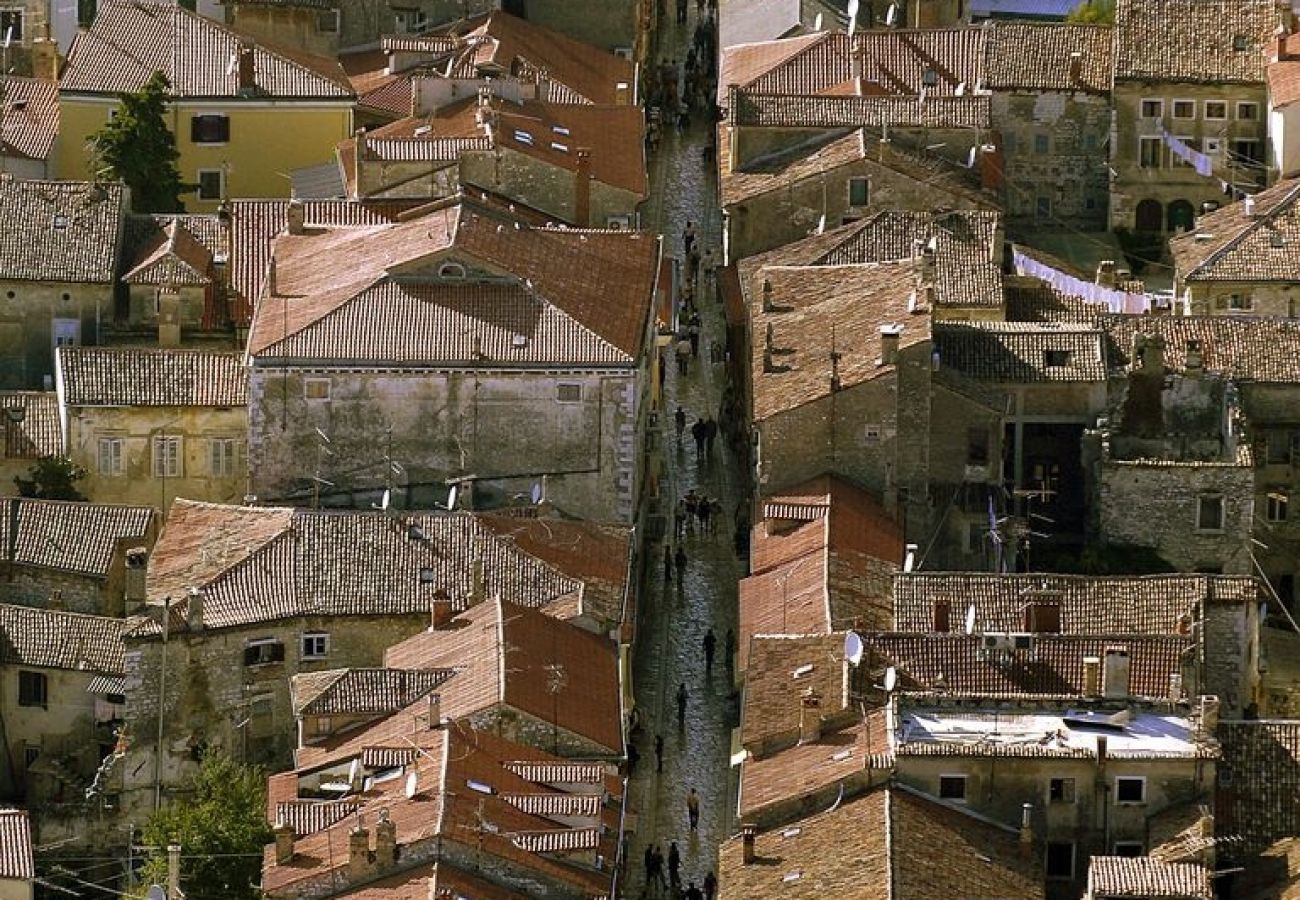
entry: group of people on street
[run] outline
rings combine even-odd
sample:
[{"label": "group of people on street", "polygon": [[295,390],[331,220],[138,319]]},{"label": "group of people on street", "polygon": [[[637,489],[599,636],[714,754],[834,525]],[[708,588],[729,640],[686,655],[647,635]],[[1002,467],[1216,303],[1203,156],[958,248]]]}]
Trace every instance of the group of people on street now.
[{"label": "group of people on street", "polygon": [[[683,891],[681,873],[681,854],[676,841],[671,841],[666,856],[658,844],[649,844],[645,851],[646,891],[657,896],[666,889],[673,896],[680,896],[688,900],[714,900],[717,889],[717,880],[712,870],[707,870],[698,887],[694,881],[687,881],[687,886]],[[667,870],[667,878],[665,878],[665,862]]]}]

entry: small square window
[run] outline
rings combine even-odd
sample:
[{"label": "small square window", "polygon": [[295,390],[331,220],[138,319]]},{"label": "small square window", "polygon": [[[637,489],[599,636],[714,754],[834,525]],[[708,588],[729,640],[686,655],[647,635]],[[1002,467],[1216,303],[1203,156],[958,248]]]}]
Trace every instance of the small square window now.
[{"label": "small square window", "polygon": [[339,10],[335,9],[328,9],[319,11],[318,16],[318,30],[323,33],[337,33],[339,30]]},{"label": "small square window", "polygon": [[1266,499],[1266,516],[1268,522],[1275,523],[1285,522],[1288,517],[1289,495],[1278,492],[1270,492]]},{"label": "small square window", "polygon": [[304,383],[304,397],[308,400],[330,400],[330,388],[331,382],[327,379],[307,379]]},{"label": "small square window", "polygon": [[1223,120],[1227,118],[1227,104],[1223,101],[1211,101],[1207,100],[1204,104],[1204,117],[1209,120]]},{"label": "small square window", "polygon": [[1236,108],[1236,116],[1238,120],[1245,121],[1258,121],[1259,117],[1259,104],[1255,102],[1242,101],[1237,103]]},{"label": "small square window", "polygon": [[1050,842],[1046,845],[1045,858],[1045,874],[1049,880],[1069,880],[1074,878],[1075,848],[1074,843],[1064,843]]},{"label": "small square window", "polygon": [[1049,350],[1044,351],[1044,363],[1046,367],[1065,367],[1070,365],[1072,357],[1072,351],[1066,350]]},{"label": "small square window", "polygon": [[1052,778],[1049,782],[1049,803],[1074,803],[1076,798],[1075,789],[1076,782],[1074,778]]},{"label": "small square window", "polygon": [[191,116],[191,142],[199,144],[221,144],[229,142],[230,136],[230,127],[229,118],[223,114],[206,114]]},{"label": "small square window", "polygon": [[[1199,151],[1199,142],[1193,137],[1186,135],[1176,135],[1176,139],[1188,147],[1193,150]],[[1171,154],[1171,158],[1173,167],[1190,167],[1190,164],[1175,154]]]},{"label": "small square window", "polygon": [[1044,134],[1035,134],[1034,139],[1034,152],[1038,155],[1047,155],[1050,151],[1050,139],[1048,135]]},{"label": "small square window", "polygon": [[1124,804],[1140,804],[1145,802],[1145,793],[1146,779],[1142,777],[1116,777],[1115,782],[1115,798],[1117,803]]},{"label": "small square window", "polygon": [[46,708],[48,704],[47,685],[47,679],[45,673],[19,670],[19,705],[27,707],[38,707]]},{"label": "small square window", "polygon": [[562,383],[557,385],[557,401],[563,403],[576,403],[581,401],[582,397],[582,385],[574,383]]},{"label": "small square window", "polygon": [[1038,196],[1036,199],[1035,214],[1038,219],[1043,219],[1050,218],[1052,209],[1051,198],[1046,196]]},{"label": "small square window", "polygon": [[1197,529],[1201,531],[1221,531],[1224,526],[1224,504],[1222,495],[1208,495],[1197,498]]},{"label": "small square window", "polygon": [[0,40],[4,40],[4,46],[8,47],[11,43],[21,43],[23,35],[23,9],[8,8],[0,10]]},{"label": "small square window", "polygon": [[939,798],[944,799],[964,802],[966,798],[967,780],[966,775],[939,775]]},{"label": "small square window", "polygon": [[1116,842],[1113,848],[1114,852],[1113,856],[1133,858],[1144,856],[1144,847],[1142,843],[1138,842]]},{"label": "small square window", "polygon": [[1172,116],[1176,119],[1191,119],[1195,118],[1195,111],[1196,105],[1194,100],[1174,100],[1172,103]]},{"label": "small square window", "polygon": [[328,656],[329,644],[329,635],[325,633],[306,633],[302,635],[301,654],[303,659],[320,659]]},{"label": "small square window", "polygon": [[870,196],[869,183],[867,177],[853,177],[848,180],[849,202],[849,207],[860,207],[868,205]]},{"label": "small square window", "polygon": [[244,649],[244,654],[243,658],[245,666],[255,666],[278,662],[282,662],[284,658],[284,646],[282,642],[272,639],[266,639],[250,643]]},{"label": "small square window", "polygon": [[1220,154],[1222,150],[1222,139],[1215,137],[1206,137],[1203,142],[1204,146],[1203,151],[1206,155],[1216,156]]},{"label": "small square window", "polygon": [[221,169],[205,169],[198,171],[198,199],[202,201],[218,201],[224,199],[224,175]]},{"label": "small square window", "polygon": [[881,441],[881,427],[876,424],[867,424],[864,428],[864,440],[869,443],[875,443]]},{"label": "small square window", "polygon": [[937,71],[931,68],[924,69],[922,81],[924,86],[932,87],[937,85],[938,81],[938,75]]},{"label": "small square window", "polygon": [[1163,117],[1164,104],[1162,99],[1143,99],[1140,103],[1140,114],[1142,118],[1153,119],[1157,119]]}]

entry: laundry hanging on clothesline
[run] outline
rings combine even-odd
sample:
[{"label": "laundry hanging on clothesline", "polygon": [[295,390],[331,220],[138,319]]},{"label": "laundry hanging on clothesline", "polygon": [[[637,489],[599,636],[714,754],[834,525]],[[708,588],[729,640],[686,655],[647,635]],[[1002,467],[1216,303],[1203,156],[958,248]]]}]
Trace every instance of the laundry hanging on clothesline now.
[{"label": "laundry hanging on clothesline", "polygon": [[1183,141],[1172,135],[1162,127],[1160,136],[1173,154],[1187,163],[1200,175],[1210,177],[1213,172],[1213,161],[1209,156],[1192,148]]},{"label": "laundry hanging on clothesline", "polygon": [[1064,294],[1080,297],[1086,301],[1106,305],[1112,313],[1140,314],[1149,312],[1151,308],[1150,298],[1146,295],[1120,291],[1074,277],[1027,256],[1018,250],[1013,250],[1013,264],[1020,274],[1041,279]]}]

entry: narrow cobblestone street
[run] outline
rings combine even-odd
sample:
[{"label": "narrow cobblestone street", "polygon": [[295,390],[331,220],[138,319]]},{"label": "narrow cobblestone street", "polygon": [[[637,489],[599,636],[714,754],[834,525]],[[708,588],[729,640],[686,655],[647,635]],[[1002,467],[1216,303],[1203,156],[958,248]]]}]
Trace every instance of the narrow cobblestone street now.
[{"label": "narrow cobblestone street", "polygon": [[[743,491],[743,477],[721,433],[710,457],[698,454],[689,427],[698,418],[717,418],[725,383],[724,365],[711,363],[709,349],[715,341],[725,345],[725,319],[710,277],[702,271],[697,282],[697,304],[702,322],[698,356],[691,360],[688,375],[679,375],[670,346],[665,355],[668,368],[659,445],[665,455],[661,497],[667,521],[666,543],[675,549],[672,507],[689,489],[719,502],[721,512],[710,535],[697,525],[680,539],[688,560],[681,586],[665,580],[664,541],[649,544],[634,671],[635,694],[643,725],[637,743],[641,758],[630,788],[638,819],[630,847],[626,897],[654,896],[663,893],[645,885],[645,849],[654,842],[666,856],[673,840],[681,853],[681,887],[701,883],[707,871],[716,871],[717,846],[729,833],[733,803],[729,764],[730,734],[734,715],[726,641],[736,626],[736,584],[741,570],[733,548],[734,514]],[[694,222],[701,245],[720,259],[720,229],[715,168],[708,150],[712,125],[698,112],[683,134],[665,120],[663,141],[650,162],[652,192],[643,227],[664,234],[666,254],[681,258],[686,276],[683,232],[688,221]],[[693,3],[687,25],[673,25],[671,8],[666,12],[660,43],[660,60],[683,60],[698,17]],[[700,794],[699,830],[689,830],[686,796],[692,787]],[[710,628],[716,638],[716,657],[710,671],[702,644]],[[687,415],[687,427],[679,443],[672,418],[679,404]],[[683,684],[688,696],[683,728],[678,725],[677,690]],[[656,765],[655,736],[663,737],[662,771]]]}]

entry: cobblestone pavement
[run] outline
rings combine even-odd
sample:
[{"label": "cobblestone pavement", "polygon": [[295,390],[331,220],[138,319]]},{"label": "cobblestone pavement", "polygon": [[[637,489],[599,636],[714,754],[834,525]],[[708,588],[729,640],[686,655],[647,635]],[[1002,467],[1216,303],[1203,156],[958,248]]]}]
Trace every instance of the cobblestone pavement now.
[{"label": "cobblestone pavement", "polygon": [[[682,887],[692,880],[699,886],[706,871],[716,870],[718,844],[731,833],[735,802],[729,760],[734,707],[726,649],[727,633],[736,628],[736,584],[741,572],[733,547],[734,512],[743,490],[743,477],[720,435],[710,460],[699,458],[688,425],[698,417],[718,417],[725,377],[723,366],[710,364],[710,342],[724,343],[725,325],[711,282],[700,276],[697,292],[702,328],[699,353],[686,376],[679,376],[670,349],[660,443],[666,464],[661,487],[668,519],[667,542],[674,546],[671,505],[691,488],[722,503],[714,535],[704,535],[698,526],[681,540],[688,559],[681,590],[664,580],[664,543],[647,543],[648,574],[643,589],[634,671],[635,698],[644,723],[636,743],[641,758],[631,784],[631,799],[638,817],[630,845],[625,897],[656,896],[658,891],[645,889],[644,853],[648,842],[658,843],[665,854],[674,839],[681,854]],[[651,196],[643,226],[665,235],[665,252],[684,260],[683,231],[688,220],[694,222],[702,245],[721,257],[716,172],[705,151],[710,141],[710,127],[698,113],[684,134],[666,125],[663,142],[651,162]],[[660,58],[683,60],[697,20],[693,2],[686,26],[673,25],[671,3],[663,24]],[[686,797],[692,786],[700,795],[699,831],[689,830]],[[712,670],[707,672],[702,639],[711,627],[718,648]],[[680,446],[674,434],[673,413],[680,404],[689,420]],[[678,725],[676,692],[684,683],[688,696],[684,727]],[[655,735],[663,737],[663,771],[656,771]]]}]

